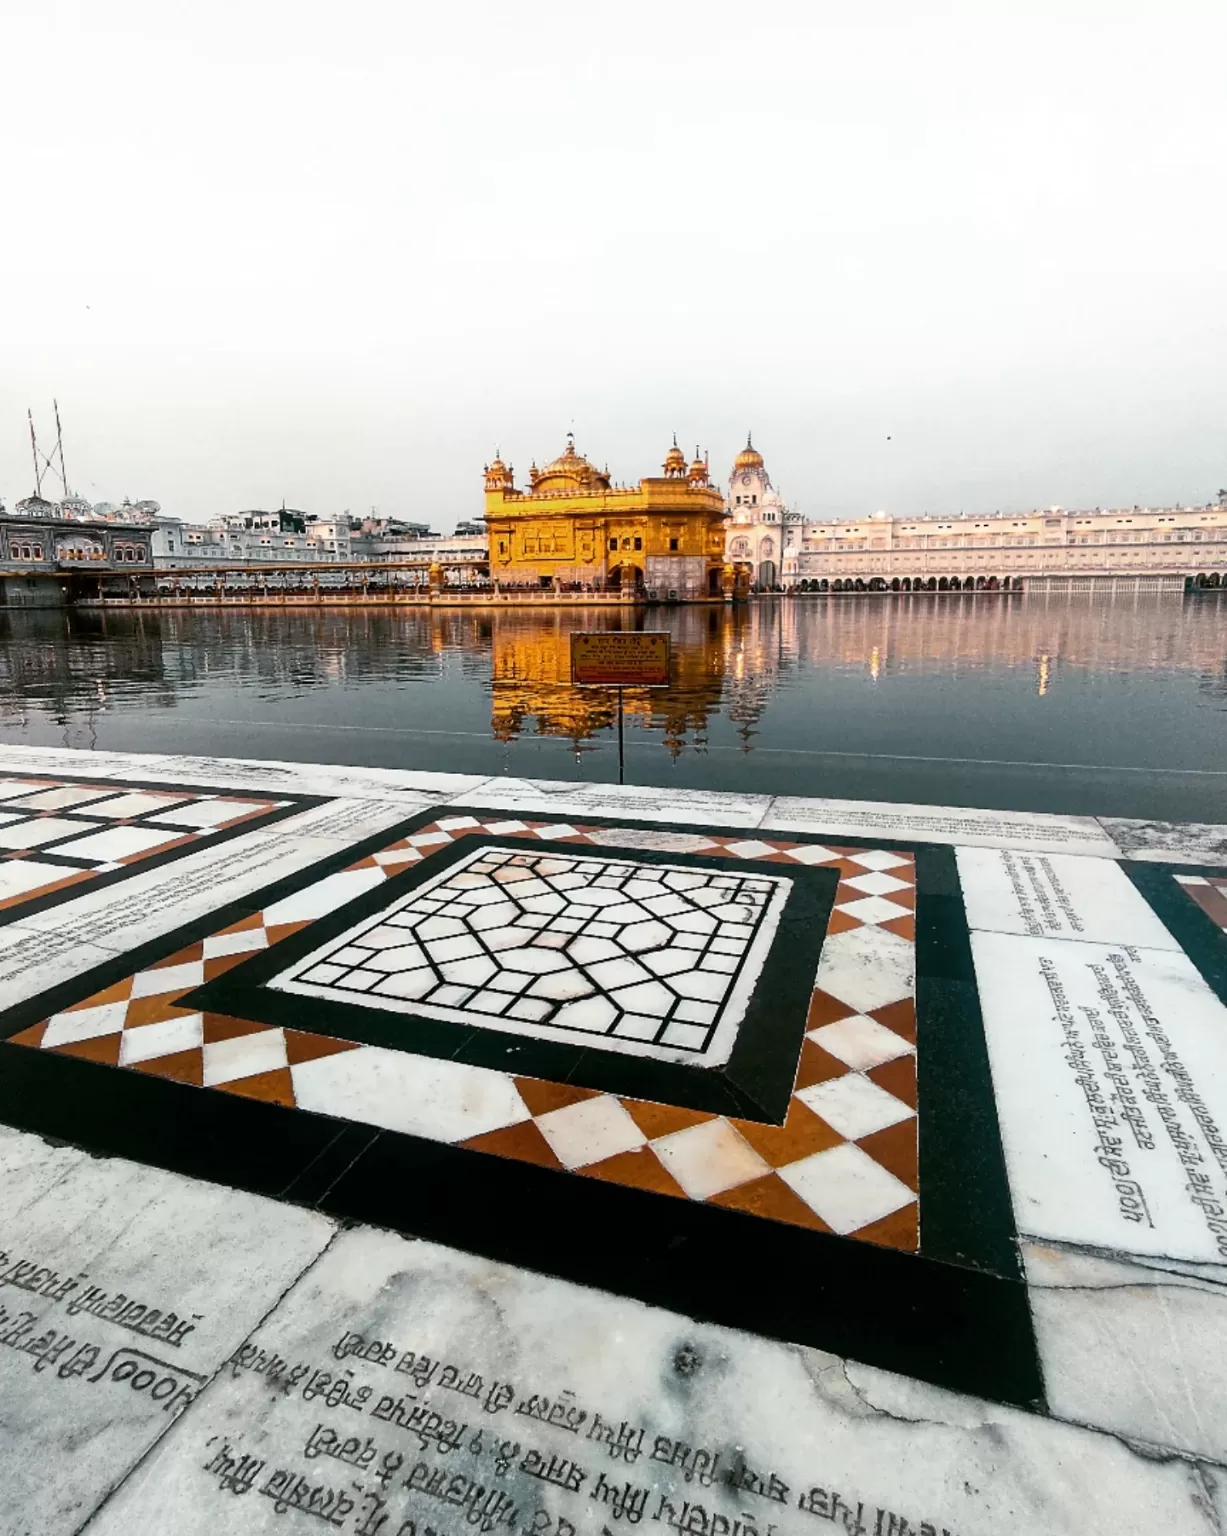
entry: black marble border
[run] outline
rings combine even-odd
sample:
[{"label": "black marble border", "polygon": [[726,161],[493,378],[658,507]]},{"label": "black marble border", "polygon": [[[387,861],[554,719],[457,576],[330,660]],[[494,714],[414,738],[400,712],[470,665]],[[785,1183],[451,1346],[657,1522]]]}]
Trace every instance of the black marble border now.
[{"label": "black marble border", "polygon": [[[951,849],[895,840],[839,837],[839,847],[890,848],[917,855],[917,967],[922,1253],[909,1254],[713,1206],[579,1177],[432,1141],[19,1046],[0,1045],[0,1123],[309,1207],[338,1219],[368,1223],[677,1310],[696,1318],[830,1351],[973,1395],[1042,1410],[1044,1391],[1025,1284],[1021,1278],[963,908]],[[498,812],[439,805],[0,1015],[0,1036],[4,1037],[441,818],[472,814],[485,821]],[[585,815],[579,822],[662,831],[656,824]],[[790,843],[832,841],[780,833]],[[718,836],[741,837],[745,831],[704,828]]]},{"label": "black marble border", "polygon": [[769,865],[717,855],[717,866],[751,878],[769,876],[787,880],[790,889],[757,984],[727,1063],[716,1068],[667,1062],[655,1058],[594,1048],[578,1035],[573,1044],[418,1014],[365,1006],[363,993],[336,1002],[270,989],[269,979],[483,847],[583,858],[633,858],[637,863],[712,869],[712,855],[677,855],[655,850],[600,848],[574,842],[534,840],[530,844],[494,834],[459,832],[454,842],[347,904],[185,996],[183,1006],[417,1054],[735,1117],[782,1124],[788,1111],[816,971],[838,883],[837,870]]},{"label": "black marble border", "polygon": [[[17,898],[11,906],[0,909],[1,928],[124,881],[251,832],[263,830],[291,816],[330,802],[338,797],[257,790],[241,791],[218,785],[168,784],[106,777],[87,777],[58,773],[6,771],[0,772],[0,782],[16,780],[46,781],[52,785],[96,786],[121,792],[168,793],[182,792],[185,797],[195,795],[246,796],[267,801],[282,800],[290,803],[247,818],[241,824],[219,832],[200,830],[186,844],[155,853],[115,871],[95,874],[80,863],[61,862],[65,873],[90,873],[92,878],[44,895],[32,892],[29,898]],[[56,862],[54,847],[41,856],[38,848],[30,850],[33,858],[44,856]],[[182,829],[180,835],[188,835],[192,829]],[[86,828],[79,835],[89,835]]]},{"label": "black marble border", "polygon": [[1119,864],[1155,913],[1176,939],[1218,999],[1227,1006],[1227,934],[1176,880],[1177,875],[1209,877],[1227,882],[1227,868],[1221,865],[1195,865],[1126,860]]}]

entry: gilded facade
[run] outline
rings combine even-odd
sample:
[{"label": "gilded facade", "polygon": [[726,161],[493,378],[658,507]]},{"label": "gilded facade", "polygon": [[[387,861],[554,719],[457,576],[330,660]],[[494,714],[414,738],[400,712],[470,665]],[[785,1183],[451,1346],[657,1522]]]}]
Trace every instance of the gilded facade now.
[{"label": "gilded facade", "polygon": [[725,513],[722,493],[711,483],[706,460],[697,455],[689,465],[675,441],[665,457],[660,476],[642,478],[636,485],[618,485],[577,452],[570,434],[564,453],[541,469],[531,466],[528,489],[516,489],[513,471],[498,457],[485,468],[485,509],[491,579],[501,587],[588,588],[647,597],[689,599],[721,598],[725,587]]}]

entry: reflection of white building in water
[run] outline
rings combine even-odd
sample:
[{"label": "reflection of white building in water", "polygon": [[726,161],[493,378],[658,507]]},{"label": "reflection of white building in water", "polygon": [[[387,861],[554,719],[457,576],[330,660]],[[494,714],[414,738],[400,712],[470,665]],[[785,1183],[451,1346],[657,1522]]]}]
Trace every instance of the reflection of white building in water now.
[{"label": "reflection of white building in water", "polygon": [[788,509],[770,481],[761,454],[754,448],[748,434],[746,447],[737,457],[730,477],[727,504],[731,517],[726,532],[726,558],[734,563],[750,566],[752,584],[765,588],[790,584],[795,578],[795,551],[800,547],[802,535],[802,514]]}]

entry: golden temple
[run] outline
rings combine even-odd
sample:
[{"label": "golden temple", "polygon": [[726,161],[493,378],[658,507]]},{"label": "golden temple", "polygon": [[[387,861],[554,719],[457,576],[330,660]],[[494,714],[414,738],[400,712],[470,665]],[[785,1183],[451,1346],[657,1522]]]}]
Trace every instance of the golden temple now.
[{"label": "golden temple", "polygon": [[603,472],[576,451],[573,434],[568,434],[565,451],[542,469],[531,465],[529,490],[516,489],[513,472],[498,455],[485,469],[485,518],[488,529],[490,574],[498,586],[617,591],[626,595],[685,600],[719,599],[732,590],[735,575],[724,559],[726,513],[722,493],[710,481],[707,461],[697,453],[689,466],[675,439],[662,464],[662,474],[625,486],[612,484],[607,467]]}]

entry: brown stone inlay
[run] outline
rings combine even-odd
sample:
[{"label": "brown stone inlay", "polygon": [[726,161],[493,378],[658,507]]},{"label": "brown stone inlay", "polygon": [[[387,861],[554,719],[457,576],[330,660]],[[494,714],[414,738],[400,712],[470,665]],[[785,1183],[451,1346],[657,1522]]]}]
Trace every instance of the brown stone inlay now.
[{"label": "brown stone inlay", "polygon": [[538,1079],[515,1077],[514,1083],[532,1116],[539,1116],[600,1095],[597,1091]]},{"label": "brown stone inlay", "polygon": [[287,1028],[284,1032],[287,1060],[290,1067],[328,1056],[361,1048],[357,1043],[345,1040]]},{"label": "brown stone inlay", "polygon": [[598,1163],[586,1165],[579,1171],[585,1176],[679,1198],[687,1198],[683,1190],[648,1148],[640,1148],[613,1156]]},{"label": "brown stone inlay", "polygon": [[775,1174],[771,1173],[749,1183],[711,1197],[706,1203],[746,1212],[755,1216],[809,1228],[822,1232],[830,1232],[831,1228]]},{"label": "brown stone inlay", "polygon": [[736,1119],[730,1122],[767,1163],[777,1168],[840,1144],[845,1139],[801,1101],[794,1098],[790,1102],[785,1122],[781,1127]]},{"label": "brown stone inlay", "polygon": [[159,1057],[127,1064],[127,1069],[197,1087],[203,1087],[203,1054],[198,1047]]},{"label": "brown stone inlay", "polygon": [[117,1066],[123,1031],[117,1030],[113,1033],[83,1041],[73,1042],[49,1048],[52,1053],[66,1055],[113,1066]]},{"label": "brown stone inlay", "polygon": [[915,1003],[914,998],[905,998],[896,1002],[871,1011],[868,1016],[890,1029],[914,1045],[916,1041],[916,1026]]},{"label": "brown stone inlay", "polygon": [[859,1241],[864,1241],[909,1252],[919,1252],[919,1207],[913,1200],[897,1211],[865,1227],[859,1229],[852,1235]]},{"label": "brown stone inlay", "polygon": [[215,1013],[207,1012],[202,1015],[203,1044],[213,1044],[230,1039],[253,1034],[267,1032],[270,1028],[266,1024]]},{"label": "brown stone inlay", "polygon": [[296,1106],[292,1077],[288,1069],[281,1068],[214,1085],[227,1093],[293,1108]]},{"label": "brown stone inlay", "polygon": [[805,1039],[802,1043],[794,1091],[812,1086],[847,1073],[849,1069],[846,1063],[842,1062],[811,1040]]},{"label": "brown stone inlay", "polygon": [[126,1001],[130,998],[134,977],[129,977],[62,1011],[67,1012],[76,1011],[117,1002]]},{"label": "brown stone inlay", "polygon": [[457,1144],[464,1148],[560,1170],[564,1167],[534,1122],[528,1120],[523,1122],[470,1138]]},{"label": "brown stone inlay", "polygon": [[847,1004],[819,989],[815,988],[811,996],[806,1023],[806,1033],[810,1032],[824,1025],[838,1021],[848,1017],[857,1011]]},{"label": "brown stone inlay", "polygon": [[620,1099],[621,1103],[638,1127],[650,1141],[710,1120],[716,1117],[710,1113],[656,1102],[631,1099]]},{"label": "brown stone inlay", "polygon": [[876,1161],[903,1182],[914,1192],[918,1192],[917,1143],[917,1120],[913,1117],[860,1139],[857,1145]]},{"label": "brown stone inlay", "polygon": [[191,988],[179,988],[173,991],[129,1001],[124,1020],[126,1027],[132,1027],[174,1019],[195,1011],[179,1006],[178,1000]]},{"label": "brown stone inlay", "polygon": [[916,1075],[916,1057],[910,1053],[870,1069],[865,1075],[887,1091],[908,1104],[914,1111],[918,1106],[918,1099]]}]

